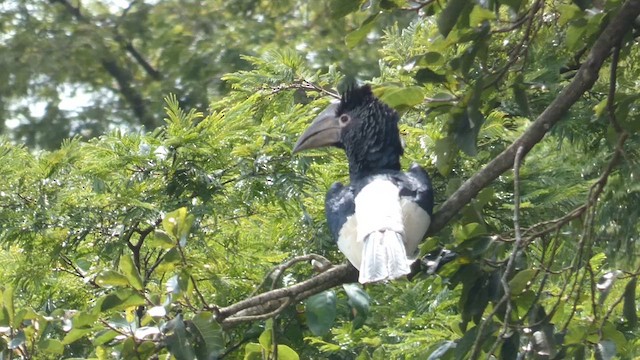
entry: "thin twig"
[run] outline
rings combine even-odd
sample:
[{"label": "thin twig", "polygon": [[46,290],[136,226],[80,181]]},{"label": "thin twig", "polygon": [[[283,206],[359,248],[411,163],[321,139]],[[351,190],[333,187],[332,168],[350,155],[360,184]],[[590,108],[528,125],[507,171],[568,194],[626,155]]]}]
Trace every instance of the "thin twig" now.
[{"label": "thin twig", "polygon": [[308,91],[314,91],[331,97],[335,99],[340,99],[340,95],[338,93],[330,91],[324,88],[309,81],[305,80],[298,80],[294,82],[289,84],[284,84],[277,86],[271,88],[273,94],[278,93],[286,90],[297,89]]},{"label": "thin twig", "polygon": [[492,35],[494,33],[503,33],[510,32],[521,26],[526,22],[529,17],[534,15],[535,14],[528,11],[516,20],[512,22],[507,26],[503,28],[499,28],[491,31]]},{"label": "thin twig", "polygon": [[[327,269],[331,267],[331,262],[322,256],[315,254],[308,254],[306,255],[298,256],[291,259],[286,262],[275,267],[268,272],[263,279],[261,283],[252,293],[250,297],[257,295],[260,291],[267,283],[270,278],[271,280],[271,290],[275,289],[275,286],[281,277],[283,272],[287,269],[298,263],[308,261],[310,262],[314,260],[320,262],[323,269]],[[276,274],[274,277],[274,273]]]},{"label": "thin twig", "polygon": [[419,3],[421,2],[415,2],[418,4],[414,7],[409,7],[399,8],[399,10],[410,11],[414,11],[418,13],[420,13],[421,10],[435,2],[437,0],[426,0],[426,1]]},{"label": "thin twig", "polygon": [[[524,151],[524,147],[519,147],[516,153],[513,166],[514,176],[514,213],[513,217],[514,225],[514,231],[516,239],[513,245],[513,249],[501,278],[501,282],[504,292],[503,296],[499,303],[506,303],[506,309],[504,319],[503,329],[498,340],[494,344],[489,354],[492,354],[497,346],[508,332],[509,324],[509,319],[511,315],[512,308],[511,299],[511,290],[508,282],[512,275],[515,268],[516,260],[520,252],[522,244],[522,238],[520,230],[519,216],[520,206],[520,186],[519,181],[520,167]],[[481,328],[475,340],[471,354],[471,359],[477,359],[480,354],[480,349],[485,336],[483,330],[492,319],[492,317],[487,317],[484,320]]]},{"label": "thin twig", "polygon": [[620,41],[613,49],[612,58],[610,68],[610,74],[609,89],[607,101],[607,108],[610,122],[613,127],[617,133],[621,133],[623,130],[616,118],[615,111],[615,96],[617,80],[617,68],[619,60],[620,48]]}]

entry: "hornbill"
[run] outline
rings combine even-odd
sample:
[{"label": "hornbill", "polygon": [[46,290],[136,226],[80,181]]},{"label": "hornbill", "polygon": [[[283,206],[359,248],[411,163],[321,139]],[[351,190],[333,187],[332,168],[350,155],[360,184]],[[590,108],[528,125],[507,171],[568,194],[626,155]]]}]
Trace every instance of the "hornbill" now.
[{"label": "hornbill", "polygon": [[340,102],[332,104],[316,118],[295,144],[293,153],[308,149],[332,146],[344,149],[348,159],[350,184],[345,186],[337,181],[329,188],[325,201],[325,211],[329,229],[340,250],[359,271],[359,283],[369,283],[394,279],[410,273],[410,265],[418,254],[418,245],[425,235],[430,224],[433,207],[433,191],[430,178],[426,171],[414,163],[406,173],[401,171],[400,157],[404,152],[398,129],[399,114],[373,95],[369,85],[348,89],[342,96]]}]

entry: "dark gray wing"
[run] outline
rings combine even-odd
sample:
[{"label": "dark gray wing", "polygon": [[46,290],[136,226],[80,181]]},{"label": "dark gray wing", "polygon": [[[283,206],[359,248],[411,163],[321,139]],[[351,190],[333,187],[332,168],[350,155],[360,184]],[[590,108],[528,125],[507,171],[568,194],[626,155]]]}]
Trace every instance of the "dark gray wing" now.
[{"label": "dark gray wing", "polygon": [[434,199],[433,189],[430,177],[422,167],[414,163],[410,168],[408,172],[402,173],[395,177],[396,181],[396,185],[400,188],[400,196],[402,197],[409,198],[418,205],[430,215],[433,213]]},{"label": "dark gray wing", "polygon": [[330,188],[327,193],[325,200],[325,211],[328,225],[334,241],[337,242],[341,228],[346,222],[349,216],[354,215],[355,209],[354,194],[350,186],[345,186],[338,182],[335,182]]}]

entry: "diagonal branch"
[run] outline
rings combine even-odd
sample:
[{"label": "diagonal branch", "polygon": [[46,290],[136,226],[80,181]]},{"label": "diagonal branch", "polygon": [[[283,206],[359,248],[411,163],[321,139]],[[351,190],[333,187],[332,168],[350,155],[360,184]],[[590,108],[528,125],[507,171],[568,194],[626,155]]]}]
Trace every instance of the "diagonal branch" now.
[{"label": "diagonal branch", "polygon": [[635,19],[640,13],[640,0],[628,0],[621,7],[618,13],[605,28],[595,42],[587,59],[580,68],[571,82],[518,139],[477,173],[470,178],[450,197],[443,203],[439,210],[434,216],[428,235],[433,235],[440,231],[467,203],[494,180],[510,168],[514,162],[516,151],[519,147],[523,148],[523,157],[531,150],[557,122],[559,122],[573,104],[578,101],[582,94],[591,88],[597,79],[599,70],[615,45],[619,44],[625,34],[631,30]]}]

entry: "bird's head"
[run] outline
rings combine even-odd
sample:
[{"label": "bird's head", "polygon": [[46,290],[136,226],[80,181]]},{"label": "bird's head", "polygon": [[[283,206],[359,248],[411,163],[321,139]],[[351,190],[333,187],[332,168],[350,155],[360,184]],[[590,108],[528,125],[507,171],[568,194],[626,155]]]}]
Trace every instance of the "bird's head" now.
[{"label": "bird's head", "polygon": [[349,89],[343,94],[339,103],[332,104],[318,116],[301,136],[294,147],[293,153],[309,149],[332,146],[343,148],[348,156],[351,179],[364,176],[379,171],[400,169],[400,157],[403,151],[398,128],[399,114],[375,97],[367,84],[363,86]]}]

